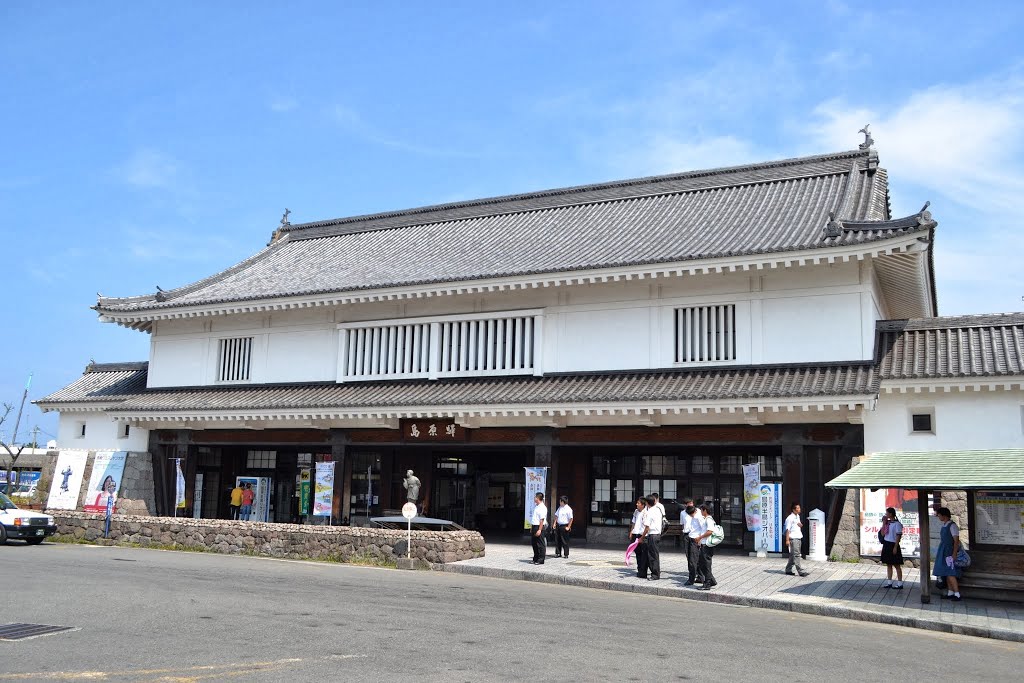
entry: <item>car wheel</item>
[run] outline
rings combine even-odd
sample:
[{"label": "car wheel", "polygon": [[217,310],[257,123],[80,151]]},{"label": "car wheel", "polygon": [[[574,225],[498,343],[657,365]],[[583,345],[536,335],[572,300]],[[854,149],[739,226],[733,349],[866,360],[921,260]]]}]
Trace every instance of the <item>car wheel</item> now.
[{"label": "car wheel", "polygon": [[5,528],[0,524],[0,545],[6,545],[7,541],[7,533]]},{"label": "car wheel", "polygon": [[37,545],[42,543],[44,539],[43,537],[38,537],[34,538],[29,538],[25,539],[28,545]]}]

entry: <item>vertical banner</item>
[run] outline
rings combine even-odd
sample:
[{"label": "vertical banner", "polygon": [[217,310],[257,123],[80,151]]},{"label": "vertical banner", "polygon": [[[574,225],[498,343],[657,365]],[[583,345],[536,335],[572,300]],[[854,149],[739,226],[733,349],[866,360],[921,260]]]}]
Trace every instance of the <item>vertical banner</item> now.
[{"label": "vertical banner", "polygon": [[761,527],[762,507],[760,489],[761,484],[760,477],[760,462],[743,466],[744,491],[744,510],[746,526],[749,531],[759,531]]},{"label": "vertical banner", "polygon": [[87,459],[87,451],[60,451],[57,461],[47,503],[47,509],[64,509],[73,510],[77,508]]},{"label": "vertical banner", "polygon": [[181,458],[175,458],[176,474],[176,492],[175,503],[176,509],[183,509],[186,507],[185,494],[186,489],[184,476],[181,465]]},{"label": "vertical banner", "polygon": [[782,552],[783,534],[782,483],[760,483],[759,493],[761,524],[759,529],[755,531],[754,550],[777,553]]},{"label": "vertical banner", "polygon": [[545,493],[546,483],[547,467],[525,467],[525,515],[524,520],[525,528],[530,529],[533,514],[536,506],[535,497],[537,493]]},{"label": "vertical banner", "polygon": [[335,469],[335,462],[316,462],[315,467],[315,482],[313,498],[313,516],[330,517],[332,513]]},{"label": "vertical banner", "polygon": [[105,451],[96,453],[94,458],[93,467],[83,509],[92,512],[105,512],[108,498],[112,497],[116,499],[125,467],[127,452],[122,451],[114,452]]},{"label": "vertical banner", "polygon": [[311,498],[311,472],[309,468],[303,468],[300,473],[299,502],[299,515],[304,516],[309,515]]},{"label": "vertical banner", "polygon": [[204,475],[202,472],[197,472],[195,478],[194,496],[193,505],[193,518],[198,519],[202,518]]},{"label": "vertical banner", "polygon": [[887,507],[894,507],[899,521],[905,526],[900,545],[904,558],[918,558],[920,554],[920,536],[918,503],[916,490],[892,489],[860,489],[860,551],[862,556],[881,556],[882,545],[878,540],[878,532],[882,527],[882,518]]}]

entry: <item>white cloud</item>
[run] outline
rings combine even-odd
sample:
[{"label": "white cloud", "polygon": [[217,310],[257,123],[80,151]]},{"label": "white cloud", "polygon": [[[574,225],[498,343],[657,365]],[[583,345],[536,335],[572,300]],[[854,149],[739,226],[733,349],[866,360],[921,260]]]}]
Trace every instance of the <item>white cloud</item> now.
[{"label": "white cloud", "polygon": [[620,152],[618,159],[612,159],[621,177],[655,175],[735,165],[761,160],[764,155],[751,143],[733,136],[687,137],[662,133],[656,133],[630,149]]},{"label": "white cloud", "polygon": [[181,164],[173,158],[154,149],[144,148],[138,150],[127,160],[116,168],[114,174],[123,182],[141,188],[172,188],[178,183],[181,173]]},{"label": "white cloud", "polygon": [[912,94],[904,101],[888,109],[850,106],[835,100],[823,103],[814,110],[817,122],[812,131],[820,149],[849,149],[857,139],[855,132],[868,122],[884,163],[899,179],[942,193],[955,202],[981,210],[1004,210],[1016,207],[1024,187],[1024,164],[1020,163],[1024,133],[1024,87],[1015,79],[964,86],[938,86]]}]

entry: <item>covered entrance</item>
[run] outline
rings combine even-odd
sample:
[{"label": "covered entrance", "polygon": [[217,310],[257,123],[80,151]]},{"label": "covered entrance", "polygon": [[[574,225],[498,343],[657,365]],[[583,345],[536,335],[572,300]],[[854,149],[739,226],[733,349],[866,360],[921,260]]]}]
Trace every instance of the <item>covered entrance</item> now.
[{"label": "covered entrance", "polygon": [[451,520],[462,526],[490,534],[519,535],[523,530],[523,518],[525,482],[524,464],[526,459],[523,454],[508,454],[504,458],[485,453],[434,455],[433,515]]}]

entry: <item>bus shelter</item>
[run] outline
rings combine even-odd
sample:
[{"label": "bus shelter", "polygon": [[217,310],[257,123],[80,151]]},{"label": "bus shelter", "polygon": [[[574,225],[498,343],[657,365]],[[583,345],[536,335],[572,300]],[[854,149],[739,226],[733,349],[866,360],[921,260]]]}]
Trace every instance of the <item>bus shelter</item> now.
[{"label": "bus shelter", "polygon": [[[919,501],[928,501],[930,494],[946,491],[965,491],[968,495],[968,529],[973,568],[979,555],[985,558],[984,571],[990,587],[1013,592],[1024,592],[1024,449],[999,450],[927,451],[923,452],[886,452],[863,456],[859,463],[827,483],[826,487],[836,489],[868,489],[897,488],[917,491]],[[921,601],[929,604],[931,597],[931,549],[926,541],[921,546]],[[919,517],[921,539],[928,539],[930,535],[928,510],[922,507]],[[985,587],[985,579],[970,584]]]}]

